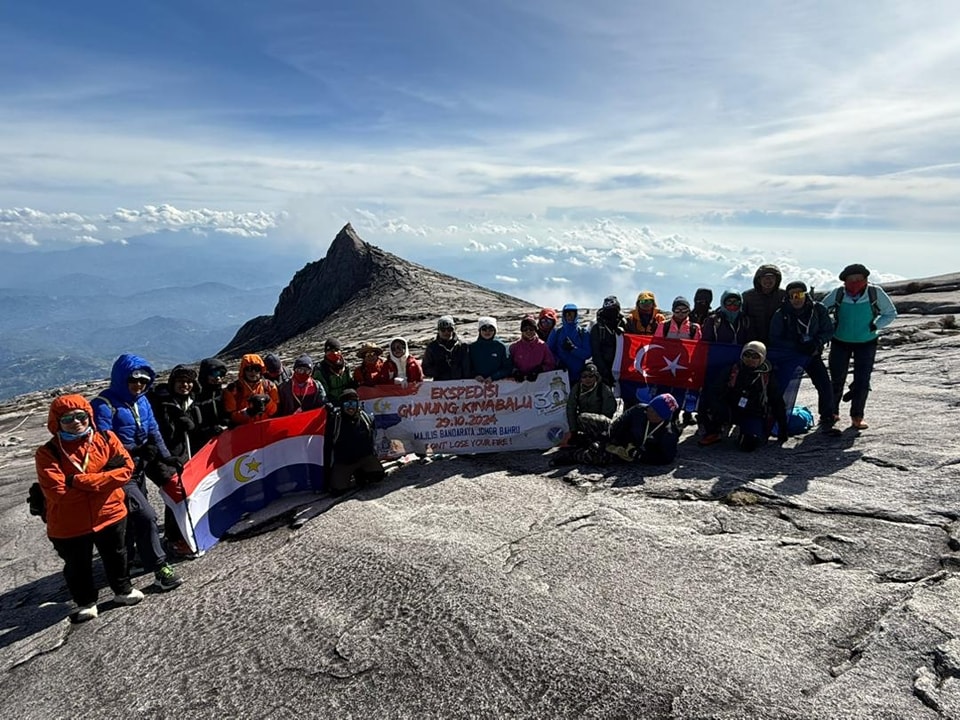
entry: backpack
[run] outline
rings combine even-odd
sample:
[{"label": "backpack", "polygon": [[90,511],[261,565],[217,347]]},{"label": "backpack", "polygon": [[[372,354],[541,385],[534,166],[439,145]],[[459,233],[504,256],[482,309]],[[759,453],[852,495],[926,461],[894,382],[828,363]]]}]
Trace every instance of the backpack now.
[{"label": "backpack", "polygon": [[[27,502],[29,513],[35,516],[39,516],[43,522],[46,522],[46,502],[39,482],[35,481],[30,486],[28,490]],[[44,445],[58,462],[61,458],[58,446],[52,438]],[[97,432],[106,438],[106,431],[98,430]]]},{"label": "backpack", "polygon": [[802,406],[795,406],[791,411],[787,418],[787,428],[788,434],[792,436],[802,434],[810,430],[814,424],[814,416],[812,412],[808,407]]},{"label": "backpack", "polygon": [[[827,308],[833,319],[834,324],[838,325],[844,289],[842,286],[832,291],[830,295],[826,296],[823,303]],[[878,301],[878,294],[876,286],[868,284],[866,288],[869,302],[872,310],[872,317],[870,325],[871,332],[876,332],[876,318],[880,316],[881,312]]]}]

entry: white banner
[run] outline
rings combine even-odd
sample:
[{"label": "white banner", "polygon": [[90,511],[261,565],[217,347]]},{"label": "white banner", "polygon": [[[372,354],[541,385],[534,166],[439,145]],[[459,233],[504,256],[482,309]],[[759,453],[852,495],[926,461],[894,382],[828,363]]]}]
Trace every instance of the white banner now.
[{"label": "white banner", "polygon": [[553,371],[540,374],[535,382],[519,382],[509,379],[484,384],[474,380],[426,381],[403,388],[391,386],[364,387],[359,389],[364,409],[374,417],[378,453],[382,458],[395,457],[411,452],[462,454],[550,448],[560,442],[567,430],[566,404],[569,393],[567,371]]}]

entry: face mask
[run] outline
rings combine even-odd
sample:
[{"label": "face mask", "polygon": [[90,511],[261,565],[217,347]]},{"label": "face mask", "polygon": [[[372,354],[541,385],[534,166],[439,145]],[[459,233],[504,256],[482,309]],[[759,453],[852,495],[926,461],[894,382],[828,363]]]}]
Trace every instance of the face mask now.
[{"label": "face mask", "polygon": [[847,293],[853,296],[861,294],[868,284],[866,280],[855,281],[851,280],[847,280],[844,284],[845,289]]},{"label": "face mask", "polygon": [[92,427],[89,427],[82,432],[77,434],[71,433],[61,430],[58,431],[59,437],[64,441],[75,441],[90,436],[92,432]]},{"label": "face mask", "polygon": [[326,360],[332,364],[336,365],[343,361],[342,353],[338,352],[329,352],[325,354]]}]

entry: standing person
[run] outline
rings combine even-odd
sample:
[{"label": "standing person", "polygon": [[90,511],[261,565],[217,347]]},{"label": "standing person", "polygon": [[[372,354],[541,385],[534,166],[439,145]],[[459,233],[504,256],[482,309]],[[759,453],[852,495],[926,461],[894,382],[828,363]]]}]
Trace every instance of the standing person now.
[{"label": "standing person", "polygon": [[460,339],[456,332],[452,316],[443,316],[438,319],[436,338],[428,343],[425,349],[422,361],[422,368],[424,375],[438,381],[463,379],[469,377],[469,372],[467,356],[467,347]]},{"label": "standing person", "polygon": [[783,277],[778,267],[771,264],[761,265],[756,271],[753,282],[753,288],[744,292],[742,296],[742,312],[750,319],[751,339],[767,344],[769,338],[770,323],[774,314],[781,306],[786,296],[785,291],[779,287]]},{"label": "standing person", "polygon": [[345,389],[342,393],[340,399],[341,406],[328,426],[328,434],[329,444],[332,448],[332,464],[329,488],[329,493],[334,496],[343,494],[350,489],[353,482],[360,487],[383,480],[385,472],[375,452],[373,422],[371,417],[361,408],[357,391],[353,389]]},{"label": "standing person", "polygon": [[334,404],[338,404],[343,391],[358,386],[347,366],[344,358],[339,340],[329,337],[325,342],[323,359],[314,368],[313,377],[322,384],[328,401]]},{"label": "standing person", "polygon": [[730,423],[739,427],[738,446],[743,451],[752,451],[766,443],[775,422],[779,428],[778,442],[787,441],[787,428],[786,409],[782,394],[771,365],[766,359],[767,350],[764,344],[758,341],[751,341],[744,346],[740,360],[731,370],[720,405],[711,412],[705,435],[699,442],[702,447],[722,441],[721,431],[724,424]]},{"label": "standing person", "polygon": [[263,358],[263,378],[269,380],[277,386],[290,379],[292,375],[289,369],[285,366],[277,355],[273,353],[268,353]]},{"label": "standing person", "polygon": [[469,374],[479,382],[489,382],[503,379],[510,376],[513,371],[513,367],[507,346],[497,337],[498,328],[496,319],[489,316],[480,316],[478,320],[478,335],[476,340],[468,345]]},{"label": "standing person", "polygon": [[279,402],[277,386],[269,379],[263,378],[264,362],[258,354],[245,354],[241,358],[237,380],[228,385],[223,396],[225,413],[234,427],[273,417],[277,413]]},{"label": "standing person", "polygon": [[639,335],[653,335],[659,326],[665,322],[665,317],[657,306],[654,292],[644,290],[638,294],[635,305],[626,321],[625,333]]},{"label": "standing person", "polygon": [[[135,462],[135,467],[131,479],[123,487],[128,509],[127,558],[131,562],[135,545],[145,570],[154,572],[154,585],[164,591],[178,588],[182,580],[167,562],[166,554],[160,541],[156,514],[147,497],[146,473],[148,469],[157,469],[157,461],[168,467],[177,465],[176,459],[171,458],[146,395],[156,378],[155,370],[142,358],[132,354],[123,354],[117,358],[112,368],[110,386],[91,401],[96,426],[98,430],[114,432]],[[177,488],[168,484],[168,494],[179,495]]]},{"label": "standing person", "polygon": [[[653,334],[659,337],[700,341],[702,334],[700,326],[690,320],[690,303],[684,296],[677,296],[672,303],[672,313],[670,319],[659,325]],[[696,425],[696,420],[692,412],[699,399],[698,391],[676,386],[659,385],[655,390],[660,394],[668,393],[676,399],[683,413],[683,425]]]},{"label": "standing person", "polygon": [[537,334],[540,339],[547,342],[551,333],[556,326],[558,321],[557,311],[552,308],[544,308],[540,310],[537,320]]},{"label": "standing person", "polygon": [[750,340],[750,320],[742,311],[742,296],[738,291],[728,290],[721,295],[720,307],[711,313],[701,327],[703,341],[743,345]]},{"label": "standing person", "polygon": [[822,358],[823,347],[833,338],[834,328],[827,309],[823,304],[813,301],[804,282],[794,281],[786,286],[787,299],[772,319],[770,331],[770,348],[783,348],[809,358],[805,370],[818,392],[819,430],[831,436],[840,436],[840,431],[835,426],[833,393],[830,377]]},{"label": "standing person", "polygon": [[548,340],[548,346],[557,362],[557,367],[568,371],[569,382],[571,387],[579,381],[581,371],[587,361],[591,356],[590,337],[588,331],[579,325],[579,311],[577,306],[571,302],[563,306],[561,313],[561,324],[554,329]]},{"label": "standing person", "polygon": [[49,409],[47,425],[53,438],[35,452],[36,473],[45,500],[47,535],[64,563],[63,574],[71,597],[78,607],[74,622],[85,622],[98,616],[98,589],[95,583],[92,563],[94,546],[99,553],[108,582],[118,604],[133,605],[143,600],[143,593],[132,586],[128,572],[125,535],[128,511],[125,504],[123,487],[129,482],[134,467],[131,458],[115,434],[111,432],[94,432],[92,424],[93,411],[88,401],[80,395],[64,395],[53,400]]},{"label": "standing person", "polygon": [[540,373],[553,370],[556,365],[555,360],[546,343],[540,339],[537,333],[537,321],[533,316],[529,315],[522,319],[520,324],[521,338],[509,346],[509,355],[514,368],[513,377],[517,382],[530,381],[535,381]]},{"label": "standing person", "polygon": [[384,362],[382,358],[383,350],[378,346],[366,341],[356,353],[361,363],[353,372],[355,387],[371,387],[384,383],[382,375]]},{"label": "standing person", "polygon": [[707,318],[711,313],[713,297],[713,293],[711,289],[707,288],[698,288],[695,293],[693,307],[691,311],[691,321],[703,326]]},{"label": "standing person", "polygon": [[617,297],[612,295],[605,298],[601,308],[597,311],[596,320],[590,330],[591,360],[599,371],[601,380],[606,386],[613,388],[615,382],[613,372],[613,367],[616,354],[618,337],[624,333],[626,326],[625,319],[621,312],[621,306]]},{"label": "standing person", "polygon": [[[148,396],[162,437],[171,456],[180,462],[180,468],[189,461],[197,449],[203,446],[204,442],[198,429],[201,420],[196,399],[196,386],[197,374],[190,366],[178,365],[171,370],[167,383],[155,386]],[[178,556],[193,557],[194,553],[184,538],[172,510],[166,505],[164,511],[164,538],[168,549]]]},{"label": "standing person", "polygon": [[[839,276],[844,285],[826,296],[823,304],[834,314],[835,330],[828,358],[834,401],[834,414],[839,420],[839,404],[842,399],[851,399],[851,428],[862,430],[868,427],[863,417],[877,350],[879,330],[890,325],[898,315],[895,306],[883,289],[867,281],[870,271],[863,264],[855,263],[845,267]],[[854,366],[853,377],[848,396],[842,394],[852,358]]]},{"label": "standing person", "polygon": [[388,354],[382,369],[382,376],[385,382],[390,382],[405,387],[410,383],[418,383],[423,381],[423,371],[419,361],[409,353],[407,340],[402,337],[395,337],[390,342]]},{"label": "standing person", "polygon": [[224,410],[223,397],[223,390],[227,374],[227,367],[225,363],[217,358],[206,358],[201,360],[197,380],[196,412],[198,419],[196,432],[196,443],[193,449],[194,452],[226,429],[229,421]]},{"label": "standing person", "polygon": [[314,363],[309,355],[300,355],[294,363],[292,377],[281,385],[278,390],[279,408],[276,417],[285,416],[316,409],[322,407],[326,401],[326,394],[322,384],[315,380],[311,375]]}]

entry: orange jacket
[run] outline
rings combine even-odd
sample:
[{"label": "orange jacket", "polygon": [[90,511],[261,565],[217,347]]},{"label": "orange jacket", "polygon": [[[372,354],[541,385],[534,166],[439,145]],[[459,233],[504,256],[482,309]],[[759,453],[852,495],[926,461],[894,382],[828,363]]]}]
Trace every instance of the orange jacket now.
[{"label": "orange jacket", "polygon": [[[263,379],[252,385],[244,381],[244,369],[250,365],[258,365],[262,368],[266,366],[260,356],[256,354],[248,354],[241,357],[238,379],[226,387],[223,393],[223,401],[224,409],[234,426],[272,417],[277,413],[279,406],[279,396],[277,387],[271,380]],[[266,394],[270,399],[263,414],[254,417],[246,413],[249,399],[254,394]]]},{"label": "orange jacket", "polygon": [[[135,464],[113,431],[99,433],[93,424],[93,412],[89,402],[81,395],[64,395],[52,401],[48,416],[48,427],[58,448],[59,460],[46,444],[38,449],[35,456],[37,474],[47,505],[47,533],[49,537],[62,539],[77,537],[101,530],[123,519],[127,514],[123,486],[130,480]],[[80,440],[64,441],[58,436],[60,416],[72,410],[83,410],[89,414],[92,434]],[[105,471],[101,469],[113,455],[121,455],[127,461],[123,467]],[[69,488],[66,478],[73,475]]]}]

